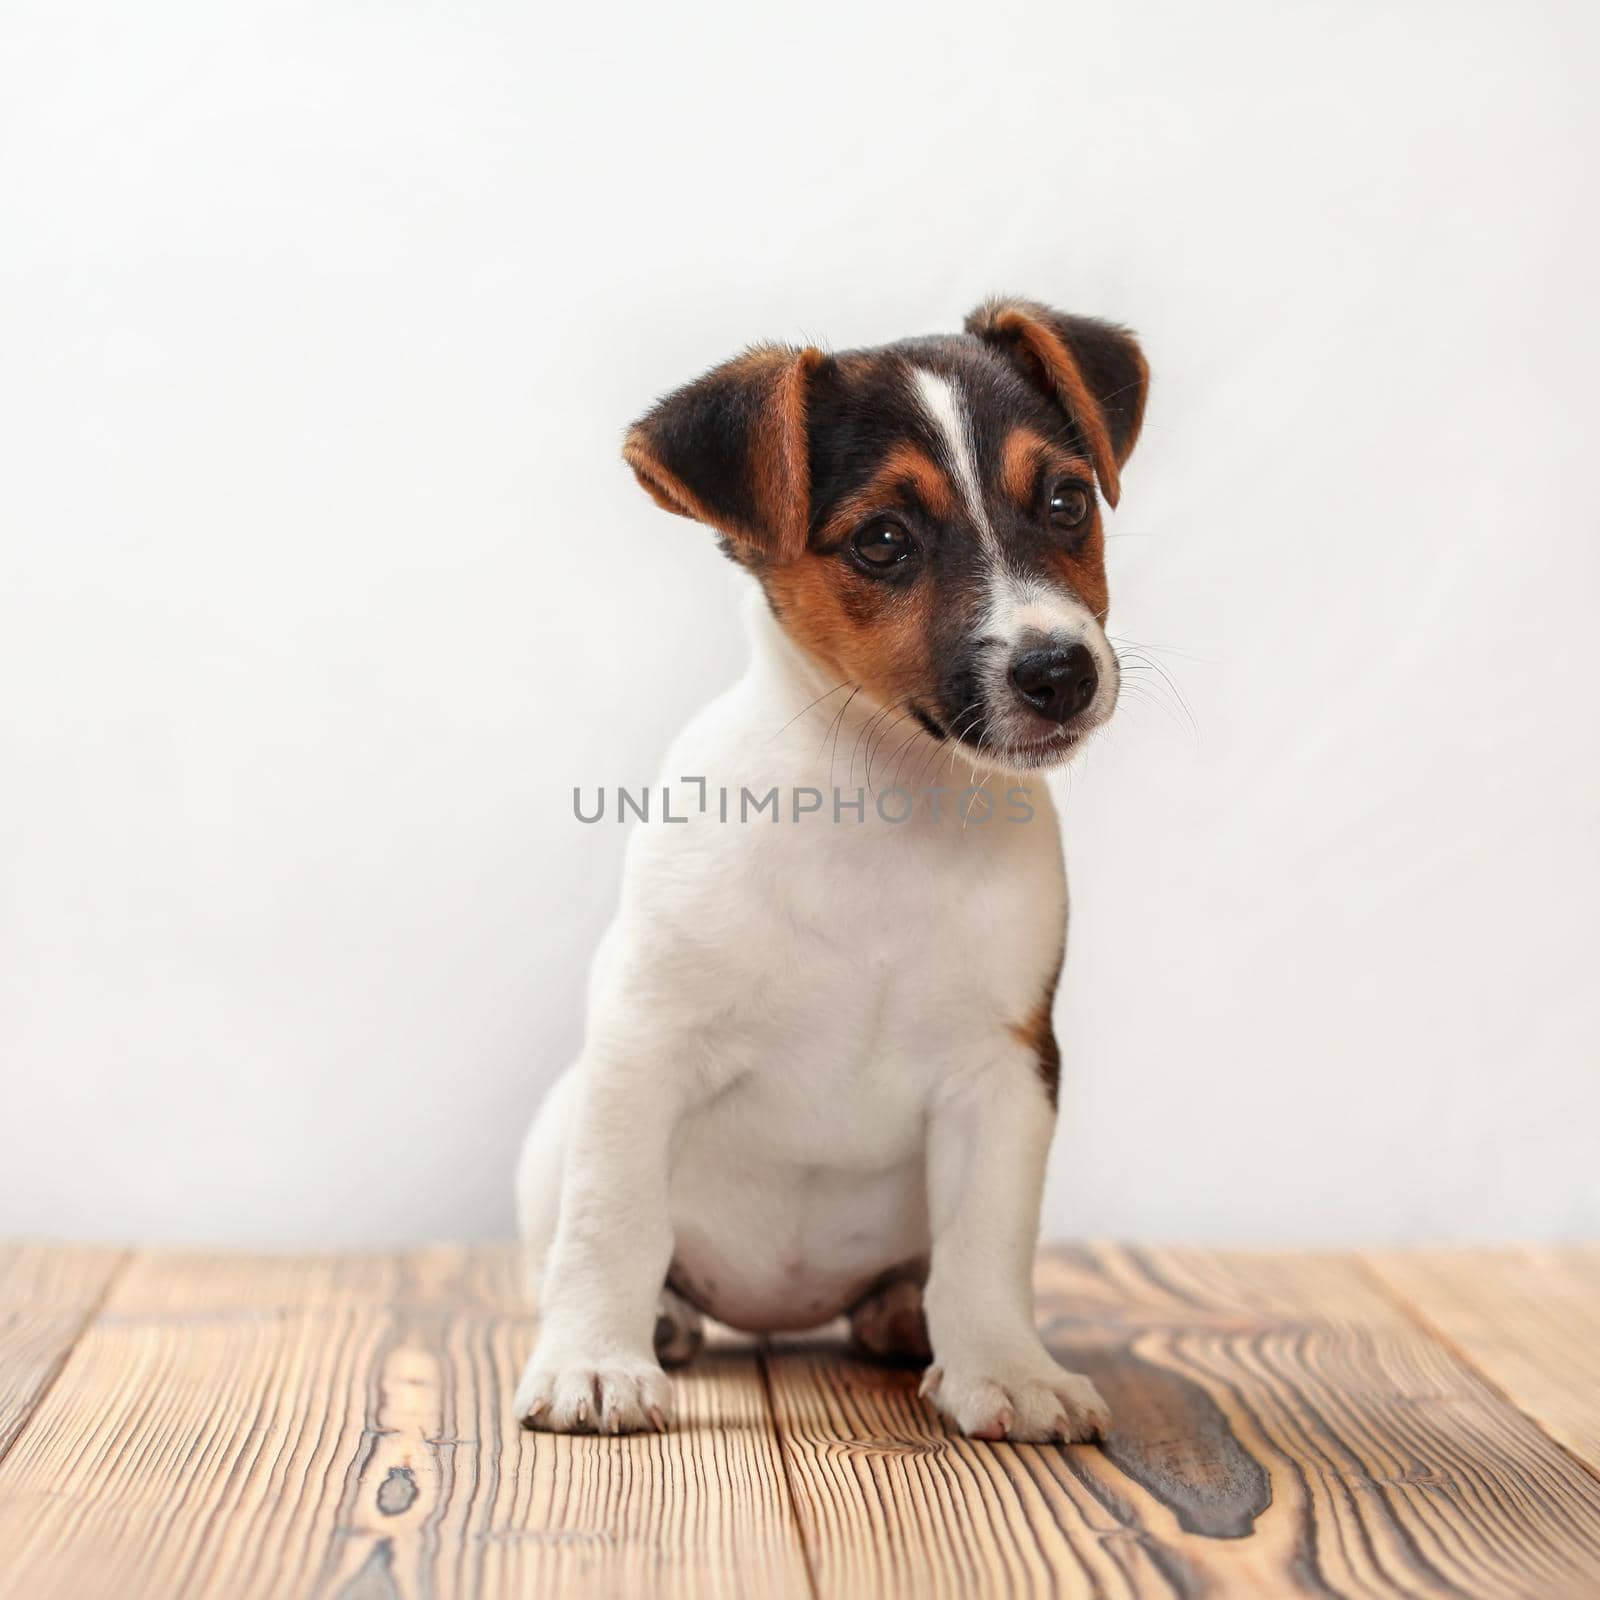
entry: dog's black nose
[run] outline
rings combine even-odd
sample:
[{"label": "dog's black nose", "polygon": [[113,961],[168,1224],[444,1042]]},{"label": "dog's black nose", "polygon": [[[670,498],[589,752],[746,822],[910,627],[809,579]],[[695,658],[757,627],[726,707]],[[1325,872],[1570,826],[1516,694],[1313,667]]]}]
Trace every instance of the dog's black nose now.
[{"label": "dog's black nose", "polygon": [[1077,643],[1069,647],[1050,646],[1028,650],[1015,660],[1010,669],[1010,679],[1020,696],[1039,714],[1058,724],[1064,724],[1090,704],[1098,688],[1098,674],[1093,655],[1086,645]]}]

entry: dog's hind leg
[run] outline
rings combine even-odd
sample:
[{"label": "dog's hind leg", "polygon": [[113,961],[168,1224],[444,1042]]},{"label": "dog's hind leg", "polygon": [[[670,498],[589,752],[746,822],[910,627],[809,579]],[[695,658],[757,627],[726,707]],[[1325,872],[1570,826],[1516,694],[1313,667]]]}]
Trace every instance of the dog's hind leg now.
[{"label": "dog's hind leg", "polygon": [[660,1299],[654,1333],[654,1347],[657,1358],[664,1367],[682,1366],[692,1360],[704,1343],[704,1325],[701,1313],[670,1287],[664,1287]]},{"label": "dog's hind leg", "polygon": [[877,1285],[850,1310],[851,1342],[856,1351],[879,1361],[910,1365],[926,1365],[932,1357],[922,1300],[922,1283],[919,1275],[897,1275]]}]

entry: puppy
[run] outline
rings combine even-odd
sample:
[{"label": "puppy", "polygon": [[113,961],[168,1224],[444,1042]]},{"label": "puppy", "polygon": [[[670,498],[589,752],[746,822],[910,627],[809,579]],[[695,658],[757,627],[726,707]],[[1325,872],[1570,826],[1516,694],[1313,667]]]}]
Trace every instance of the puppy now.
[{"label": "puppy", "polygon": [[838,353],[760,345],[667,396],[630,429],[623,454],[642,485],[663,508],[707,525],[760,588],[749,670],[682,733],[666,762],[664,812],[631,832],[620,912],[595,958],[583,1057],[552,1087],[527,1136],[517,1178],[520,1225],[534,1265],[541,1326],[514,1403],[531,1428],[612,1432],[668,1426],[672,1397],[661,1363],[693,1354],[703,1313],[745,1331],[802,1330],[847,1313],[859,1347],[883,1357],[930,1363],[922,1391],[966,1434],[987,1439],[1086,1440],[1108,1425],[1093,1384],[1055,1363],[1035,1330],[1031,1273],[1059,1070],[1050,1014],[1064,947],[1066,892],[1057,821],[1040,771],[1066,761],[1113,713],[1120,669],[1102,628],[1108,602],[1100,503],[1112,506],[1144,412],[1148,367],[1122,328],[1011,299],[979,307],[963,332]]}]

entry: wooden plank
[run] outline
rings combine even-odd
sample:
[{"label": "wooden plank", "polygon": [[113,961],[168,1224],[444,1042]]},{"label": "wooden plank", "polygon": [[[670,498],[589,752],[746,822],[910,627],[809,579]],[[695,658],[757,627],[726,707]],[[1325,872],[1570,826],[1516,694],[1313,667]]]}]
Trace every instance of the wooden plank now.
[{"label": "wooden plank", "polygon": [[0,1246],[0,1460],[8,1452],[42,1394],[50,1387],[71,1349],[98,1306],[126,1254],[117,1250],[13,1244]]},{"label": "wooden plank", "polygon": [[1381,1252],[1364,1258],[1386,1287],[1429,1329],[1440,1335],[1546,1431],[1600,1476],[1600,1245]]},{"label": "wooden plank", "polygon": [[753,1354],[718,1354],[678,1382],[681,1427],[668,1437],[557,1439],[520,1430],[508,1402],[532,1333],[514,1251],[438,1249],[399,1257],[276,1259],[141,1255],[132,1262],[0,1470],[0,1594],[33,1600],[55,1596],[334,1597],[345,1600],[583,1592],[599,1595],[744,1596],[753,1572],[773,1595],[810,1593],[759,1368]]},{"label": "wooden plank", "polygon": [[1098,1502],[1078,1460],[1085,1447],[990,1446],[950,1437],[916,1394],[917,1376],[853,1360],[837,1342],[781,1342],[768,1355],[775,1411],[819,1595],[823,1600],[914,1597],[1125,1597],[1172,1592],[1161,1586],[1161,1552],[1136,1541],[1118,1545],[1115,1520]]},{"label": "wooden plank", "polygon": [[1095,1377],[1116,1412],[1117,1428],[1106,1447],[989,1446],[952,1438],[915,1394],[915,1378],[858,1364],[816,1345],[780,1345],[768,1363],[776,1414],[820,1595],[1230,1596],[1358,1595],[1548,1596],[1600,1592],[1600,1486],[1442,1344],[1422,1333],[1352,1258],[1103,1249],[1053,1256],[1041,1270],[1041,1311],[1058,1356]]}]

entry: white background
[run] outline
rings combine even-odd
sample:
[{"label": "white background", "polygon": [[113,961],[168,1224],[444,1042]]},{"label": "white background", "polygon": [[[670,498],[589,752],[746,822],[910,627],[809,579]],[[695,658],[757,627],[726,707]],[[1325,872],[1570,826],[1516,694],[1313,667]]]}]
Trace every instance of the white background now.
[{"label": "white background", "polygon": [[1594,10],[1578,4],[810,6],[249,5],[7,6],[0,31],[0,1233],[341,1245],[506,1233],[513,1147],[543,1085],[577,1051],[583,972],[616,895],[622,834],[572,820],[572,785],[647,782],[673,729],[739,668],[738,577],[698,529],[656,511],[617,460],[620,430],[655,395],[759,336],[852,345],[945,328],[998,288],[1131,322],[1145,339],[1157,380],[1110,547],[1115,632],[1160,647],[1194,715],[1135,698],[1072,785],[1065,818],[1076,915],[1059,1023],[1068,1066],[1046,1231],[1240,1240],[1555,1235],[1600,1231],[1596,414]]}]

